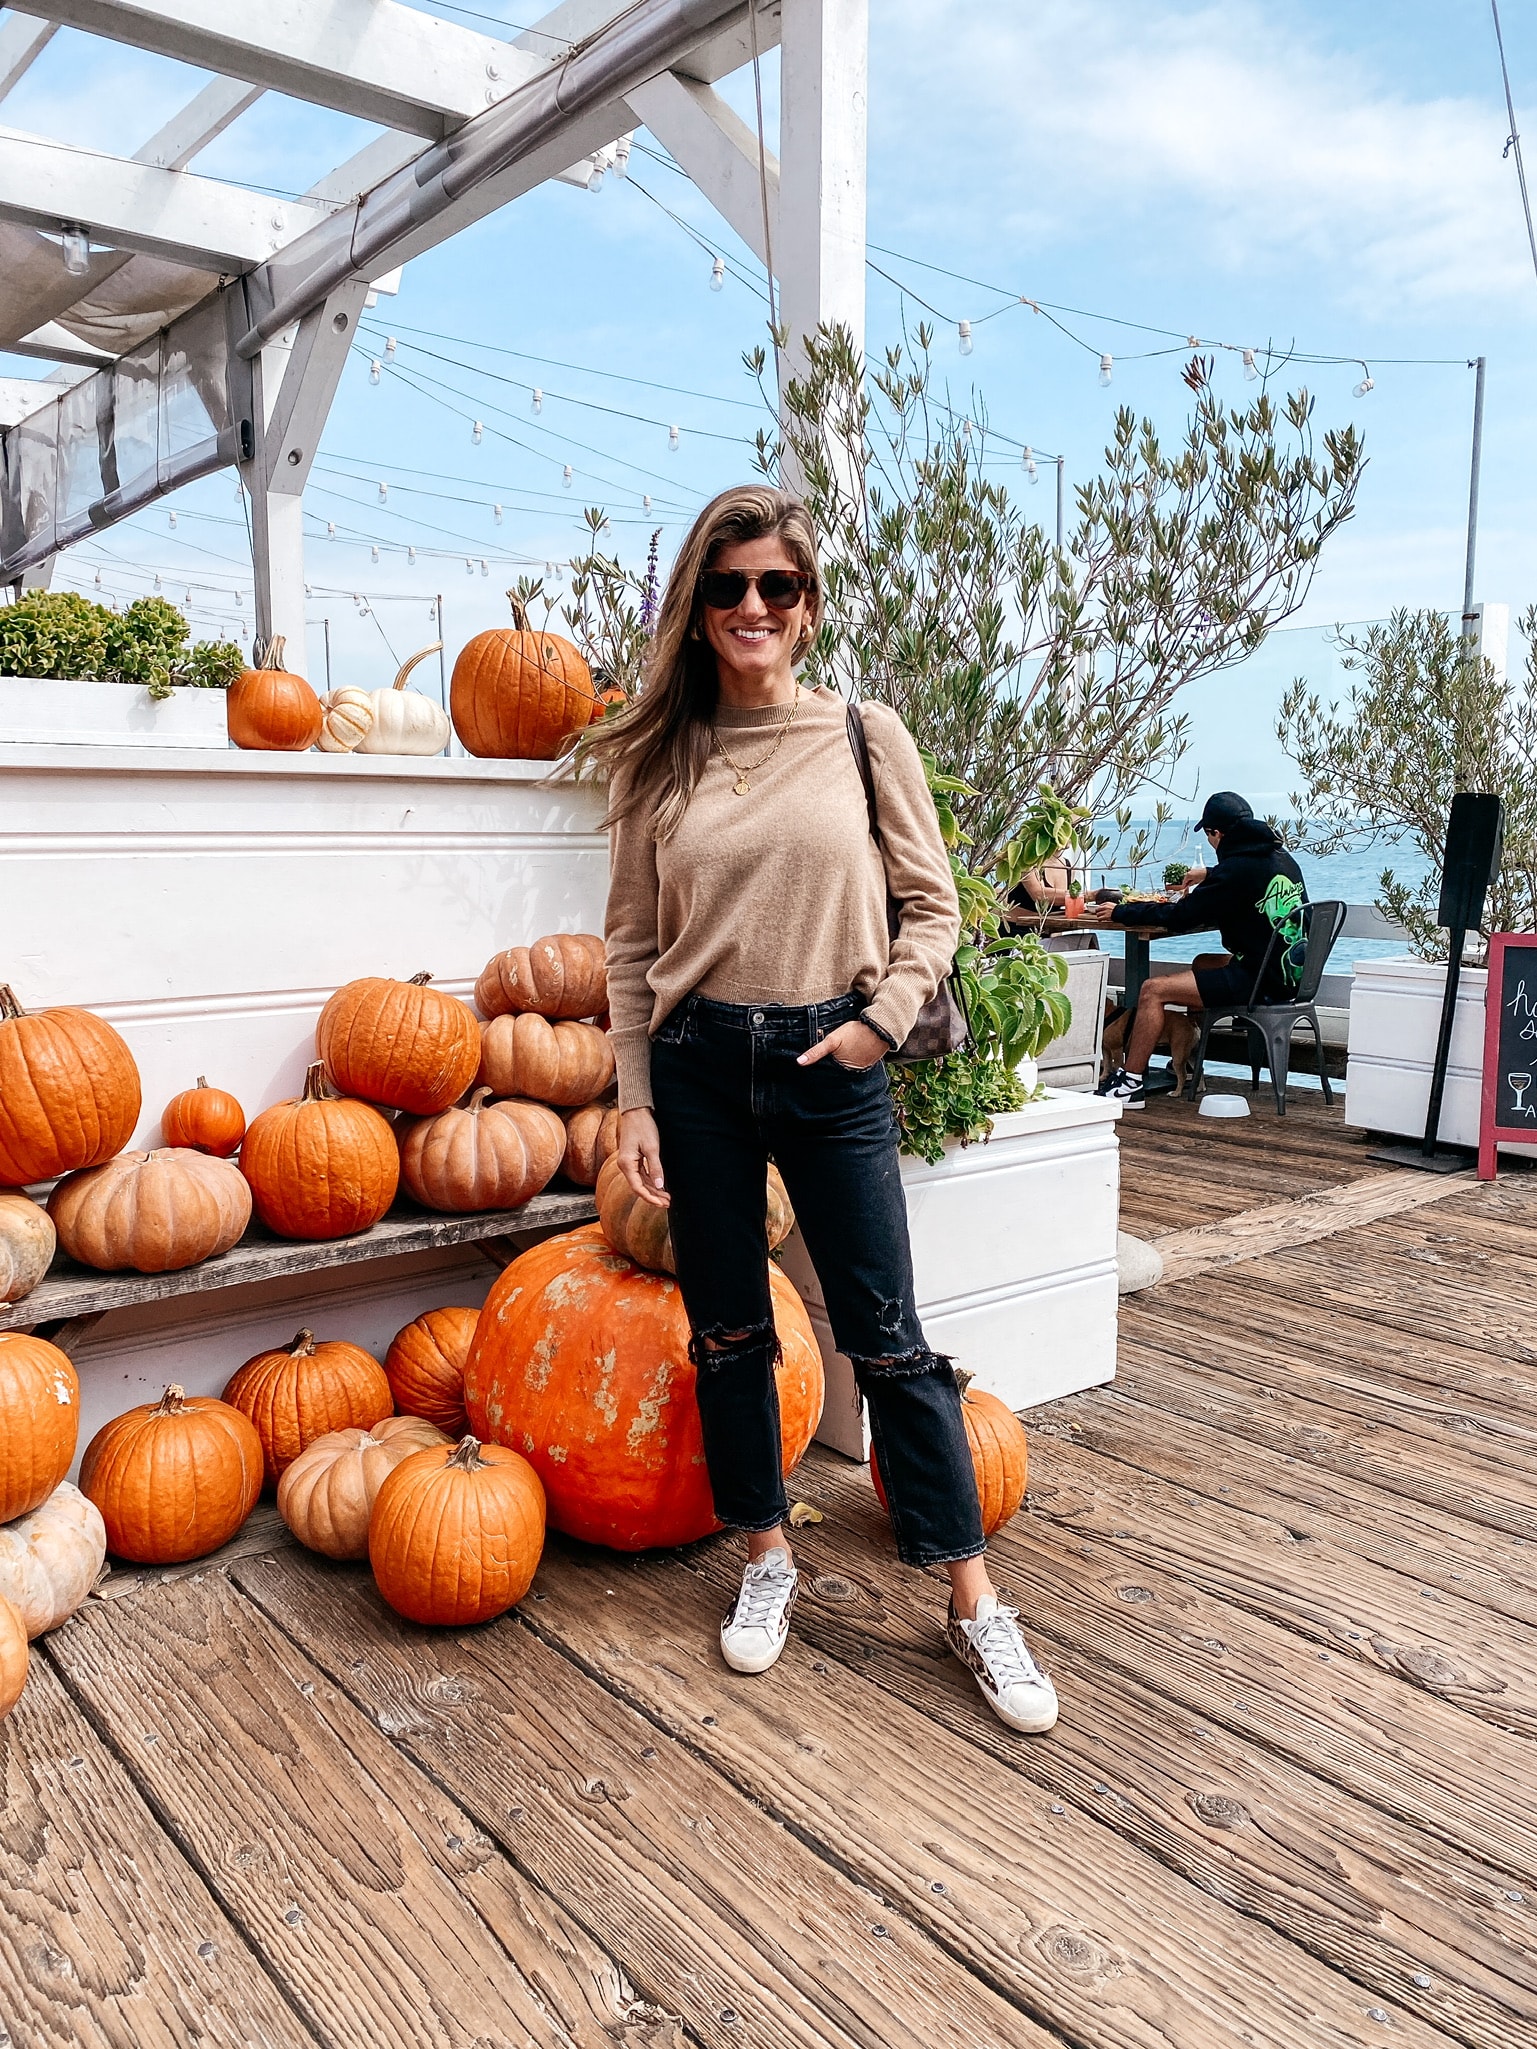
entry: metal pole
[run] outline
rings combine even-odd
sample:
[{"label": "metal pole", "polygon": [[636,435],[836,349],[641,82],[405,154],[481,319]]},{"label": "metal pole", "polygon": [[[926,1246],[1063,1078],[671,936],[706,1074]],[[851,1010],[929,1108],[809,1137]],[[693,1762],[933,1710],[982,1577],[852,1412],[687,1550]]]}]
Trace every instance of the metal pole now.
[{"label": "metal pole", "polygon": [[1064,470],[1065,458],[1060,455],[1056,460],[1056,544],[1060,554],[1064,545]]},{"label": "metal pole", "polygon": [[330,624],[329,615],[323,617],[326,679],[328,693],[332,688],[331,647]]},{"label": "metal pole", "polygon": [[1465,639],[1472,640],[1474,627],[1474,582],[1483,423],[1486,360],[1481,354],[1472,365],[1476,372],[1469,502],[1467,529],[1462,631]]}]

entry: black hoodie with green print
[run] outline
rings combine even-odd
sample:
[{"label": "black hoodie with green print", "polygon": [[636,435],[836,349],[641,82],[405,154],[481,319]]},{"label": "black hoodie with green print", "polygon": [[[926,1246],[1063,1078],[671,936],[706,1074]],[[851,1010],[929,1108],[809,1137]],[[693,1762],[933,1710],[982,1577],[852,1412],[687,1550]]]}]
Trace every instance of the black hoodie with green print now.
[{"label": "black hoodie with green print", "polygon": [[[1170,935],[1216,929],[1235,964],[1257,974],[1269,946],[1273,930],[1262,906],[1269,885],[1278,875],[1298,884],[1306,902],[1306,887],[1301,870],[1268,823],[1252,818],[1238,820],[1224,829],[1207,877],[1182,897],[1171,902],[1130,902],[1116,905],[1111,921],[1122,926],[1157,926]],[[1266,993],[1281,986],[1278,945],[1266,974]]]}]

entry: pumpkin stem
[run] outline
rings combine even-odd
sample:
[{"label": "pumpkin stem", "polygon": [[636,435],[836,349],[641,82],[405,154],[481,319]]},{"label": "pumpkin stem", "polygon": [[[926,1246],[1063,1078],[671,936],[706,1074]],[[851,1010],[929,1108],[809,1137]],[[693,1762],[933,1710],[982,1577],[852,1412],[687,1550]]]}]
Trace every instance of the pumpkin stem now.
[{"label": "pumpkin stem", "polygon": [[26,1014],[10,986],[0,984],[0,1018],[7,1019],[20,1018]]},{"label": "pumpkin stem", "polygon": [[304,1089],[299,1100],[306,1103],[327,1100],[324,1064],[316,1061],[307,1068]]},{"label": "pumpkin stem", "polygon": [[482,1085],[474,1089],[465,1107],[470,1114],[479,1114],[486,1100],[494,1095],[494,1088],[490,1085]]},{"label": "pumpkin stem", "polygon": [[284,667],[286,644],[286,637],[278,635],[263,643],[258,643],[253,649],[256,669],[281,671]]},{"label": "pumpkin stem", "polygon": [[408,657],[401,665],[391,687],[399,691],[405,687],[408,676],[417,665],[432,654],[440,651],[444,645],[440,640]]},{"label": "pumpkin stem", "polygon": [[171,1416],[183,1413],[187,1407],[184,1388],[176,1383],[166,1387],[160,1400],[154,1407],[152,1413],[157,1416]]},{"label": "pumpkin stem", "polygon": [[209,1086],[206,1076],[198,1075],[195,1086],[198,1090],[205,1089]]},{"label": "pumpkin stem", "polygon": [[529,616],[525,606],[515,590],[509,589],[507,593],[512,611],[515,628],[521,632],[530,631]]},{"label": "pumpkin stem", "polygon": [[287,1349],[290,1356],[297,1358],[312,1356],[317,1348],[313,1332],[308,1327],[299,1331]]},{"label": "pumpkin stem", "polygon": [[424,986],[432,981],[432,972],[423,970],[414,974],[408,979],[411,984],[419,986]]},{"label": "pumpkin stem", "polygon": [[458,1443],[446,1461],[445,1469],[453,1468],[468,1472],[480,1470],[488,1463],[480,1458],[481,1442],[472,1435],[466,1435]]},{"label": "pumpkin stem", "polygon": [[955,1380],[963,1401],[975,1377],[972,1371],[963,1367],[954,1367],[953,1371]]}]

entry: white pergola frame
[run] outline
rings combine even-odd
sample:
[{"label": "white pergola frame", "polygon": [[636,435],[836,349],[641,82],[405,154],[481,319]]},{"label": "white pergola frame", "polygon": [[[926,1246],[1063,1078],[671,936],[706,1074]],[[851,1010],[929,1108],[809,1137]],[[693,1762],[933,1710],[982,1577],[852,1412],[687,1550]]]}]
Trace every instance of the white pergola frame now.
[{"label": "white pergola frame", "polygon": [[[650,131],[765,266],[764,186],[788,377],[820,322],[841,321],[864,336],[867,0],[564,0],[532,27],[504,41],[391,0],[47,0],[47,14],[0,11],[0,101],[63,26],[179,59],[214,73],[208,85],[131,159],[112,159],[0,128],[0,222],[55,235],[82,229],[92,238],[89,276],[49,278],[10,304],[0,277],[0,348],[112,374],[117,360],[62,326],[72,306],[137,257],[180,266],[221,294],[226,318],[198,321],[199,336],[214,335],[230,418],[218,437],[166,464],[133,491],[103,492],[82,529],[98,531],[193,476],[233,460],[251,497],[257,633],[304,646],[303,489],[368,293],[408,261],[552,177],[578,181],[637,125]],[[267,90],[376,121],[384,132],[297,201],[274,199],[187,169],[194,157]],[[713,88],[747,61],[756,47],[781,50],[779,154],[760,166],[757,138]],[[62,541],[28,537],[9,462],[0,466],[3,580],[45,582]],[[65,420],[60,368],[47,380],[0,379],[0,437],[40,433],[48,404]]]}]

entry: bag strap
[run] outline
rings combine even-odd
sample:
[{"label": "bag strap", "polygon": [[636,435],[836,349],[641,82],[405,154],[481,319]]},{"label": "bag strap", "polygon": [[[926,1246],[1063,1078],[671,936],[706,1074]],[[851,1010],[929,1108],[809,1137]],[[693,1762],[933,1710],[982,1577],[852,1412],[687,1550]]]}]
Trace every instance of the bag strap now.
[{"label": "bag strap", "polygon": [[870,834],[878,847],[883,843],[878,818],[875,788],[868,747],[867,736],[862,715],[854,702],[846,706],[847,727],[850,746],[864,787]]}]

